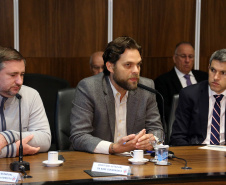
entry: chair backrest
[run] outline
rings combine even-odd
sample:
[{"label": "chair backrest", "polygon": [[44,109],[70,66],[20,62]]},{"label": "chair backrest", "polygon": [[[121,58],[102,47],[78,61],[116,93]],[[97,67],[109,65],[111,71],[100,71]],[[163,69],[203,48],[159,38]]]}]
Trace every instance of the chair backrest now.
[{"label": "chair backrest", "polygon": [[57,150],[69,150],[71,144],[69,140],[70,134],[70,117],[72,105],[72,101],[74,97],[75,92],[75,88],[69,88],[71,89],[67,89],[61,90],[59,91],[57,96],[56,115],[56,120],[55,124],[56,130],[56,138]]},{"label": "chair backrest", "polygon": [[168,142],[170,141],[170,137],[172,132],[172,128],[175,118],[175,114],[177,106],[178,106],[179,94],[175,94],[177,95],[174,95],[172,101],[171,110],[170,112],[168,125],[167,132],[168,132],[167,135]]},{"label": "chair backrest", "polygon": [[55,129],[54,125],[55,119],[55,111],[57,95],[58,90],[59,90],[71,87],[70,86],[69,82],[63,79],[47,75],[41,74],[26,74],[25,72],[24,81],[24,85],[31,87],[37,90],[39,93],[43,102],[44,106],[47,116],[50,126],[52,138],[51,146],[50,150],[55,150],[56,148]]}]

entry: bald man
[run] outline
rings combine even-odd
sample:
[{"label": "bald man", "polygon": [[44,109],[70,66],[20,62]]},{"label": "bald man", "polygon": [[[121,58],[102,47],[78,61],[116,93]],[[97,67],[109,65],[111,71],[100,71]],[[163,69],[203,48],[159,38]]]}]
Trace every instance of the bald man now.
[{"label": "bald man", "polygon": [[103,71],[104,65],[103,57],[102,56],[104,52],[100,51],[93,53],[90,58],[90,69],[93,75],[95,75]]},{"label": "bald man", "polygon": [[[192,84],[196,84],[198,82],[203,81],[208,79],[208,74],[205,72],[198,70],[193,70],[194,62],[194,55],[195,57],[194,49],[191,43],[189,42],[181,42],[176,45],[175,51],[173,56],[173,60],[175,65],[173,69],[170,71],[166,73],[161,75],[157,78],[155,80],[155,88],[162,94],[164,98],[165,112],[166,121],[168,121],[172,102],[172,99],[175,94],[179,94],[180,90],[185,87]],[[162,109],[162,105],[161,101],[158,96],[157,98],[159,109]],[[187,77],[189,78],[187,81]],[[162,113],[162,111],[159,112]]]}]

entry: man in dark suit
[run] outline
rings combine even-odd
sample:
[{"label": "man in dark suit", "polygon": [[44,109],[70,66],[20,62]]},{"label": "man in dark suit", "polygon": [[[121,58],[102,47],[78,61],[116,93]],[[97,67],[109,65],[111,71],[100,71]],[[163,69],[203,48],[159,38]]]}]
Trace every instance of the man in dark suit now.
[{"label": "man in dark suit", "polygon": [[71,134],[70,139],[72,143],[74,150],[86,151],[92,153],[100,153],[109,154],[127,152],[135,149],[148,150],[152,150],[153,148],[150,143],[151,140],[155,140],[152,134],[148,134],[153,130],[163,131],[157,106],[155,95],[137,87],[138,82],[150,87],[154,88],[154,82],[149,79],[140,77],[141,53],[141,47],[137,44],[135,40],[129,37],[119,37],[108,44],[108,45],[103,55],[104,63],[104,72],[82,80],[76,88],[71,115]]},{"label": "man in dark suit", "polygon": [[215,51],[212,55],[209,62],[209,76],[208,81],[204,81],[194,85],[185,88],[180,91],[179,98],[179,103],[177,108],[170,141],[170,144],[175,145],[183,145],[206,144],[225,144],[225,113],[226,91],[226,49]]},{"label": "man in dark suit", "polygon": [[[201,81],[209,79],[208,78],[208,74],[199,70],[194,70],[192,69],[194,64],[194,49],[190,42],[181,42],[176,45],[176,47],[175,52],[173,58],[174,64],[175,62],[175,67],[170,71],[162,75],[155,79],[155,87],[162,95],[164,99],[165,112],[165,116],[167,123],[168,121],[172,102],[172,99],[175,94],[179,94],[180,90],[185,87],[191,84],[194,84]],[[162,100],[157,97],[158,106],[160,110],[160,113],[162,113]],[[190,84],[188,84],[187,79],[183,76],[188,75],[188,79],[190,76]]]}]

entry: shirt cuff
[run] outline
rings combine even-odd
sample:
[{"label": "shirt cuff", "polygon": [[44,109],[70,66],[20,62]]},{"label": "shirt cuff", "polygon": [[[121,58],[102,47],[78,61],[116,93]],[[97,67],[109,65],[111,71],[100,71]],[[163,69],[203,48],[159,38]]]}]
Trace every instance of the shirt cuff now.
[{"label": "shirt cuff", "polygon": [[6,157],[7,158],[12,157],[16,157],[16,145],[17,144],[14,143],[10,144],[3,148],[0,153],[0,158],[5,158]]},{"label": "shirt cuff", "polygon": [[111,144],[111,142],[106,141],[103,141],[99,142],[99,143],[96,148],[95,147],[94,153],[109,154],[109,148]]},{"label": "shirt cuff", "polygon": [[0,133],[5,137],[5,138],[8,144],[14,143],[16,141],[14,135],[12,131],[4,131]]}]

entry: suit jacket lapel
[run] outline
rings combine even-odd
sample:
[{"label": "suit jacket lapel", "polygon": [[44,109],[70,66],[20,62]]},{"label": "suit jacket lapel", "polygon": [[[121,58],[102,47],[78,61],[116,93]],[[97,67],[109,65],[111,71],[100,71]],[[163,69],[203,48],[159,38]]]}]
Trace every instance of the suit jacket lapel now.
[{"label": "suit jacket lapel", "polygon": [[202,126],[200,129],[204,139],[206,138],[207,132],[208,119],[209,107],[209,101],[208,86],[208,82],[207,80],[205,84],[204,82],[200,88],[200,98],[199,96],[200,100],[199,102],[200,118],[200,122]]},{"label": "suit jacket lapel", "polygon": [[173,83],[175,87],[177,92],[179,92],[182,88],[181,82],[180,81],[178,77],[174,68],[170,71],[170,72],[172,80],[172,85]]},{"label": "suit jacket lapel", "polygon": [[127,122],[127,126],[126,124],[127,130],[127,135],[132,134],[136,134],[133,130],[135,122],[137,108],[139,100],[137,96],[138,94],[137,95],[137,90],[133,90],[135,91],[129,91],[129,93],[127,101],[127,118],[126,116]]},{"label": "suit jacket lapel", "polygon": [[[226,115],[225,117],[225,145],[226,143]],[[225,109],[226,111],[226,107],[225,105]]]},{"label": "suit jacket lapel", "polygon": [[110,125],[112,137],[113,141],[114,141],[115,125],[115,102],[112,90],[110,84],[108,77],[109,76],[104,76],[103,81],[103,90],[105,94],[105,101],[107,109],[108,115],[108,122]]}]

